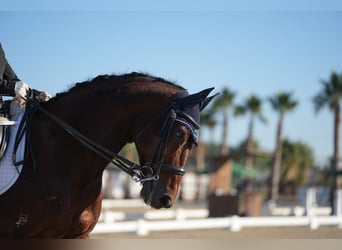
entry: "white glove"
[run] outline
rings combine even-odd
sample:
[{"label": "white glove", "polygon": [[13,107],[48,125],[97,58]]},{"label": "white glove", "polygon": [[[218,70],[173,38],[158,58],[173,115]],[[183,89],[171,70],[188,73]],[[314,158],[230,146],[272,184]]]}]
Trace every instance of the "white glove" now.
[{"label": "white glove", "polygon": [[39,100],[45,102],[49,100],[50,98],[51,100],[51,95],[44,91],[43,91],[39,93]]},{"label": "white glove", "polygon": [[27,93],[28,92],[30,88],[29,85],[22,81],[19,81],[15,83],[15,86],[14,91],[16,96],[25,97],[26,97]]}]

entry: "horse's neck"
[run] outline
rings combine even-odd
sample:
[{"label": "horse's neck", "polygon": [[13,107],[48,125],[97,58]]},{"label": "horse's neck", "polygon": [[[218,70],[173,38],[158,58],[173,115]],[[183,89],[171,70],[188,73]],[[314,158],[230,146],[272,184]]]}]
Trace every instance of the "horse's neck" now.
[{"label": "horse's neck", "polygon": [[91,139],[117,153],[127,143],[133,141],[133,130],[138,119],[140,124],[147,113],[151,119],[159,114],[166,104],[161,104],[166,101],[168,97],[158,94],[158,97],[154,96],[156,94],[136,93],[134,97],[126,95],[124,92],[120,92],[120,95],[113,96],[112,92],[104,93],[100,96],[90,92],[79,95],[73,95],[67,96],[60,101],[56,101],[49,106],[50,110],[62,119]]},{"label": "horse's neck", "polygon": [[133,102],[126,101],[127,98],[122,97],[118,98],[112,98],[112,100],[108,101],[109,98],[103,100],[103,98],[95,98],[91,95],[88,99],[87,97],[76,100],[72,98],[65,98],[48,106],[50,111],[83,134],[96,142],[116,152],[118,152],[124,145],[132,140],[132,128],[134,124],[134,119],[138,116],[141,109],[137,108],[142,104]]}]

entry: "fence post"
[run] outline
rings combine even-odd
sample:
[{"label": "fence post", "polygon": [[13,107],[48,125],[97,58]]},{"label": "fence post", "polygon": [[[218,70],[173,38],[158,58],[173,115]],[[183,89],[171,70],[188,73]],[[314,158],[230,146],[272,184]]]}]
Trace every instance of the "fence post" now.
[{"label": "fence post", "polygon": [[235,215],[231,217],[231,223],[230,228],[232,232],[237,232],[241,230],[241,225],[240,221],[239,216],[237,216]]},{"label": "fence post", "polygon": [[337,191],[336,189],[335,198],[335,211],[333,211],[333,214],[340,218],[342,218],[342,189],[338,189]]},{"label": "fence post", "polygon": [[308,188],[306,194],[306,205],[305,203],[306,210],[306,214],[307,216],[311,216],[314,215],[314,211],[313,206],[315,205],[316,201],[316,192],[315,188]]},{"label": "fence post", "polygon": [[186,218],[186,214],[184,210],[185,209],[179,208],[177,210],[176,208],[175,215],[175,219],[178,220],[185,220]]},{"label": "fence post", "polygon": [[342,228],[342,189],[337,189],[335,195],[335,211],[333,211],[333,213],[336,217],[337,215],[337,220],[339,221],[338,228]]},{"label": "fence post", "polygon": [[139,219],[137,222],[137,235],[141,236],[145,236],[149,234],[149,232],[147,224],[143,219]]},{"label": "fence post", "polygon": [[315,215],[313,214],[312,214],[309,219],[309,226],[311,230],[316,230],[319,226],[319,224]]}]

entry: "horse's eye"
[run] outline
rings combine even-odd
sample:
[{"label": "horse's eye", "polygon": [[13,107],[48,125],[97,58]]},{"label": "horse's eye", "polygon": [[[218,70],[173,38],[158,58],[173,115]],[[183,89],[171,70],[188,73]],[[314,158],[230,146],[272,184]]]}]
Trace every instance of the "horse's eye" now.
[{"label": "horse's eye", "polygon": [[177,130],[175,133],[176,139],[180,141],[184,140],[185,136],[185,132],[181,130]]}]

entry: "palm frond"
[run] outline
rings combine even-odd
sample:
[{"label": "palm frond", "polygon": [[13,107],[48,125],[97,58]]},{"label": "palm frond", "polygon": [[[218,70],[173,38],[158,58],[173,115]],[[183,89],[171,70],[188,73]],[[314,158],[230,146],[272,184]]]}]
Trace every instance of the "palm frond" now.
[{"label": "palm frond", "polygon": [[336,108],[340,105],[340,101],[342,98],[342,74],[338,75],[335,71],[333,71],[330,76],[330,77],[328,81],[324,80],[319,81],[322,85],[322,88],[320,92],[314,96],[312,100],[314,105],[314,108],[317,114],[323,107],[327,106],[330,110],[334,110]]},{"label": "palm frond", "polygon": [[287,112],[292,110],[298,105],[298,101],[294,100],[292,96],[293,95],[292,92],[279,92],[274,96],[273,96],[268,99],[273,109],[278,112]]}]

